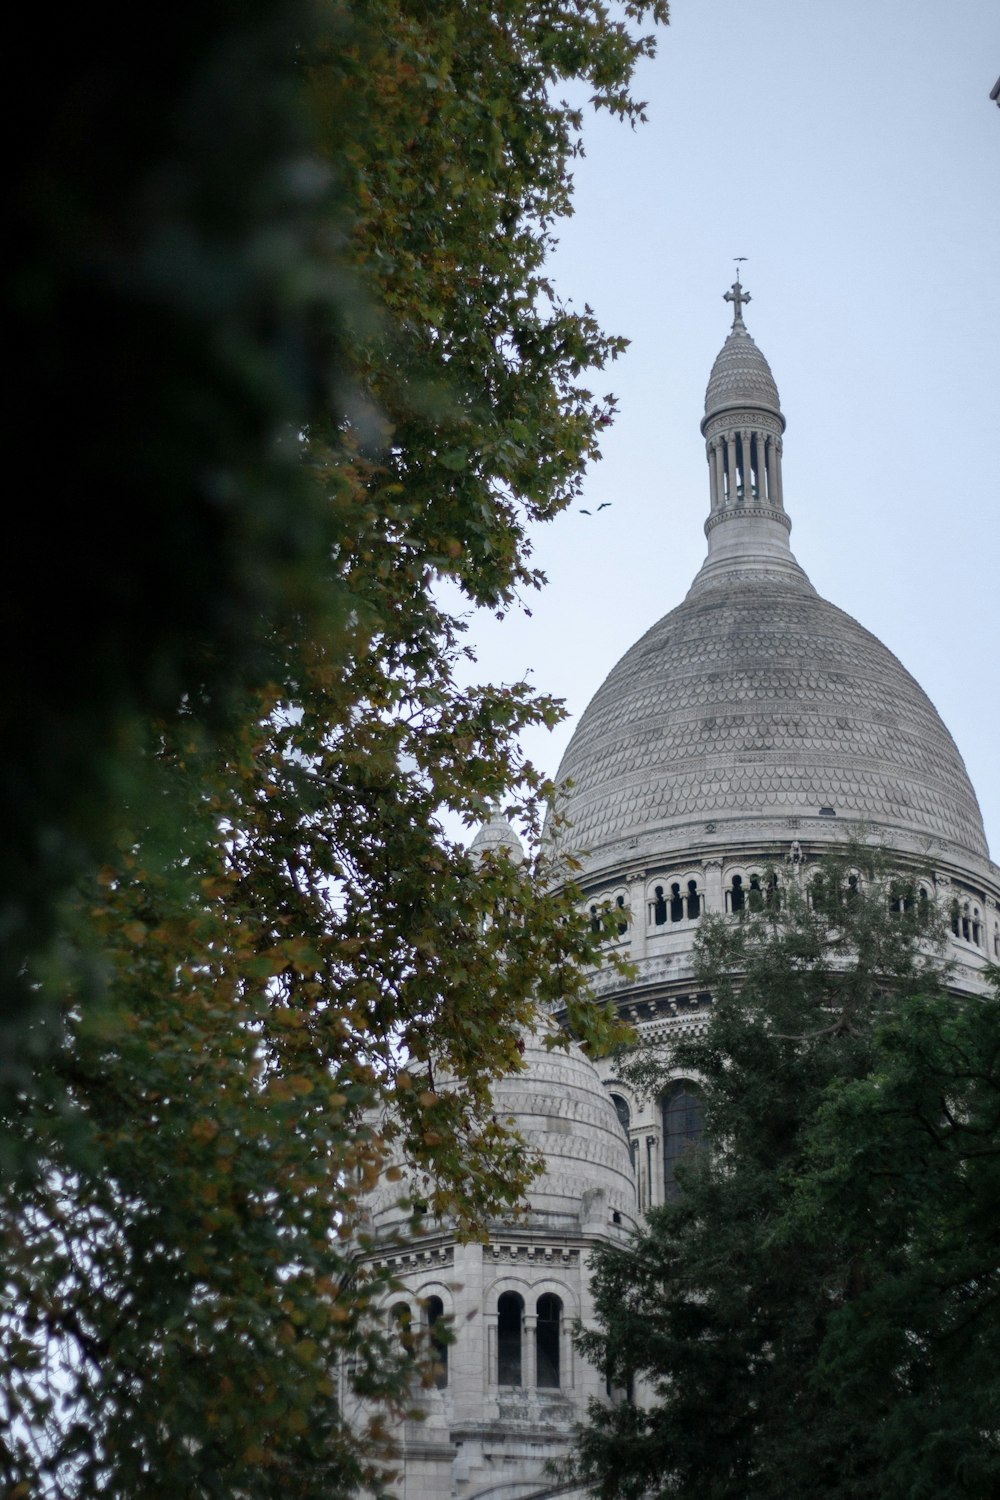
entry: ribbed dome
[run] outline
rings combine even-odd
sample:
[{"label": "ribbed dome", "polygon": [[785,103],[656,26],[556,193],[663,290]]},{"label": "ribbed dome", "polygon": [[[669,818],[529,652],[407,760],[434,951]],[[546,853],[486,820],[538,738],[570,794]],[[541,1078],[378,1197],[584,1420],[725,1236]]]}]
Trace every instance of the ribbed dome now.
[{"label": "ribbed dome", "polygon": [[526,1039],[523,1071],[498,1080],[492,1091],[498,1119],[510,1118],[527,1144],[544,1154],[545,1172],[527,1189],[531,1220],[557,1227],[562,1222],[608,1221],[615,1210],[631,1218],[635,1212],[635,1187],[628,1142],[609,1094],[603,1089],[596,1069],[576,1045],[546,1049],[537,1035]]},{"label": "ribbed dome", "polygon": [[778,391],[768,362],[742,323],[738,321],[726,340],[713,365],[705,395],[705,418],[732,407],[747,406],[781,415]]},{"label": "ribbed dome", "polygon": [[[545,1172],[530,1184],[526,1194],[529,1210],[526,1222],[556,1228],[604,1227],[617,1211],[630,1224],[636,1215],[635,1188],[628,1142],[609,1094],[604,1089],[596,1069],[576,1044],[546,1049],[539,1034],[524,1036],[523,1070],[496,1080],[492,1089],[495,1116],[503,1123],[509,1121],[528,1146],[544,1155]],[[373,1228],[382,1237],[403,1232],[410,1212],[400,1204],[411,1196],[420,1197],[421,1186],[382,1179],[366,1198]]]},{"label": "ribbed dome", "polygon": [[590,852],[585,867],[595,872],[636,838],[648,851],[665,854],[688,847],[712,820],[721,834],[780,837],[789,817],[802,820],[802,837],[842,834],[844,821],[865,821],[898,847],[956,850],[986,858],[987,848],[978,802],[954,742],[927,696],[887,648],[849,616],[817,596],[804,576],[735,567],[716,579],[700,581],[681,605],[655,624],[615,667],[583,715],[557,774],[574,782],[566,810],[574,826],[560,841]]}]

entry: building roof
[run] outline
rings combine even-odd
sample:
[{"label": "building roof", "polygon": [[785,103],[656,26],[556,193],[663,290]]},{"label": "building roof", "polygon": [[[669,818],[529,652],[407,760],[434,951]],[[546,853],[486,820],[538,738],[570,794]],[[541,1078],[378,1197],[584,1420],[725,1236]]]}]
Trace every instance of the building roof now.
[{"label": "building roof", "polygon": [[628,849],[638,850],[643,858],[679,856],[717,832],[728,847],[783,838],[844,836],[844,824],[866,824],[893,848],[978,862],[988,857],[981,813],[960,754],[927,695],[891,652],[849,615],[819,597],[788,546],[790,524],[781,499],[780,444],[768,459],[767,500],[759,454],[752,475],[749,432],[775,434],[774,417],[785,426],[770,366],[743,325],[741,307],[749,298],[737,281],[726,299],[734,302],[734,324],[711,370],[702,429],[707,434],[712,487],[708,556],[685,601],[661,619],[621,659],[589,704],[567,748],[556,779],[573,781],[565,808],[572,826],[559,843],[585,853],[584,870],[589,876],[619,864]]},{"label": "building roof", "polygon": [[742,319],[738,319],[714,362],[707,386],[705,400],[705,420],[726,409],[747,406],[781,415],[778,391],[768,362],[743,324]]},{"label": "building roof", "polygon": [[643,848],[667,852],[697,841],[709,821],[739,837],[740,826],[790,820],[866,823],[875,827],[890,844],[987,856],[980,809],[959,752],[928,697],[892,653],[860,624],[793,577],[756,568],[739,575],[735,570],[693,593],[649,630],[613,669],[585,712],[561,763],[557,780],[573,779],[566,810],[573,826],[568,839],[576,849],[591,851],[587,868],[604,864],[603,851],[642,835]]}]

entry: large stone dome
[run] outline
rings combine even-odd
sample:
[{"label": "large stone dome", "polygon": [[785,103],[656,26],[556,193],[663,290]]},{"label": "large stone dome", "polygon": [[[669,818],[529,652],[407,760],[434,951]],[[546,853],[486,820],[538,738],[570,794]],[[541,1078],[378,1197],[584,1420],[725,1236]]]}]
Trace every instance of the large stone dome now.
[{"label": "large stone dome", "polygon": [[896,847],[987,857],[980,809],[958,750],[928,697],[891,652],[851,617],[818,596],[804,577],[775,570],[733,568],[693,588],[686,600],[652,627],[623,657],[593,698],[569,744],[557,777],[573,782],[567,805],[573,847],[590,852],[585,865],[595,871],[637,838],[664,853],[698,842],[709,821],[731,841],[761,822],[795,819],[812,836],[843,832],[843,822],[866,822]]},{"label": "large stone dome", "polygon": [[651,628],[622,658],[585,711],[557,774],[573,783],[565,810],[573,826],[559,841],[585,853],[585,875],[609,872],[624,859],[669,858],[716,841],[733,854],[750,845],[843,837],[846,824],[865,824],[891,846],[921,857],[980,864],[989,857],[979,807],[957,748],[929,699],[892,653],[852,618],[819,597],[790,550],[781,465],[784,422],[771,369],[742,322],[742,307],[750,296],[737,281],[725,296],[734,306],[734,325],[712,367],[703,422],[710,481],[707,557],[685,601]]}]

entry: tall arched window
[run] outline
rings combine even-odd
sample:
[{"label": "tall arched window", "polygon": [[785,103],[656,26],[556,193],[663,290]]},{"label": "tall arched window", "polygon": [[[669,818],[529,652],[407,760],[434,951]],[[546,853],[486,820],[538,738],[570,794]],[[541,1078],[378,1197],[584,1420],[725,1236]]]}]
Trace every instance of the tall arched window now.
[{"label": "tall arched window", "polygon": [[503,1292],[498,1301],[497,1347],[498,1355],[498,1385],[520,1386],[522,1381],[522,1333],[524,1306],[522,1297],[517,1292]]},{"label": "tall arched window", "polygon": [[549,1293],[538,1298],[536,1310],[536,1359],[537,1385],[541,1388],[560,1388],[560,1339],[562,1304],[556,1295]]},{"label": "tall arched window", "polygon": [[677,1163],[686,1154],[697,1147],[704,1137],[704,1130],[701,1098],[696,1086],[687,1080],[681,1080],[671,1086],[662,1101],[664,1191],[665,1199],[675,1198],[680,1190],[675,1175]]},{"label": "tall arched window", "polygon": [[398,1302],[389,1309],[389,1318],[390,1328],[395,1330],[401,1347],[409,1357],[413,1357],[415,1351],[414,1347],[412,1314],[409,1305],[405,1302]]},{"label": "tall arched window", "polygon": [[627,1136],[630,1129],[631,1114],[629,1106],[627,1102],[622,1096],[612,1093],[611,1098],[614,1105],[620,1123]]},{"label": "tall arched window", "polygon": [[448,1382],[448,1344],[442,1336],[444,1325],[444,1306],[441,1297],[432,1295],[428,1297],[425,1304],[427,1325],[434,1359],[434,1378],[437,1389],[446,1389]]}]

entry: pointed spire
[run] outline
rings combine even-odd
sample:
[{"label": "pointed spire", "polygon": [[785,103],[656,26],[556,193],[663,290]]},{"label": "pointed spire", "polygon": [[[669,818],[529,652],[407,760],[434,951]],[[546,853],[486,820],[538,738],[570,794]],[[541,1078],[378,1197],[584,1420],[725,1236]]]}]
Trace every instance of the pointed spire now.
[{"label": "pointed spire", "polygon": [[698,588],[709,579],[738,569],[763,568],[806,580],[787,543],[791,525],[784,508],[782,472],[782,439],[785,427],[778,392],[769,364],[746,329],[742,313],[751,296],[741,285],[738,265],[736,279],[723,299],[733,304],[733,326],[711,370],[701,430],[705,437],[710,479],[710,511],[705,527],[709,545],[707,559],[693,587]]}]

